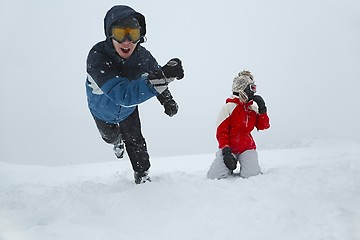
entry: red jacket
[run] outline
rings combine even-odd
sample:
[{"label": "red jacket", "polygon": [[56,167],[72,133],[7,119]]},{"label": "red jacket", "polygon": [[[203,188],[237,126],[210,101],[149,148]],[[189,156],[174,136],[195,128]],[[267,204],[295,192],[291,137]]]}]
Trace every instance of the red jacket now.
[{"label": "red jacket", "polygon": [[226,100],[226,104],[221,111],[218,118],[217,125],[216,137],[218,141],[220,150],[221,149],[227,146],[231,147],[232,152],[236,154],[241,153],[247,150],[256,149],[256,145],[254,140],[250,132],[256,127],[258,131],[270,128],[269,118],[266,112],[262,114],[257,113],[257,107],[253,105],[253,101],[249,101],[248,103],[244,103],[240,102],[239,98],[235,97],[236,98],[229,98]]}]

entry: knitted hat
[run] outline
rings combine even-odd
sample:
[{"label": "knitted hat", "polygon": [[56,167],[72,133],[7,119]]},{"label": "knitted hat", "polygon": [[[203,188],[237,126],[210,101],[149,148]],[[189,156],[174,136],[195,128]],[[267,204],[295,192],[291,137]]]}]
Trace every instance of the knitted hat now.
[{"label": "knitted hat", "polygon": [[238,73],[238,76],[235,77],[233,81],[232,90],[233,94],[239,96],[240,99],[244,101],[246,101],[248,100],[248,96],[247,95],[244,91],[246,87],[250,84],[254,84],[253,76],[252,75],[250,71],[244,70],[243,71]]}]

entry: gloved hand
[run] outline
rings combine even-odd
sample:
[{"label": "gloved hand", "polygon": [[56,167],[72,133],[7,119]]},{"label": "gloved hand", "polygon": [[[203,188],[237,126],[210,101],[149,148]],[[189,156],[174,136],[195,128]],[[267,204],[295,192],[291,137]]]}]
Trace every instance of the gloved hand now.
[{"label": "gloved hand", "polygon": [[183,69],[181,60],[177,58],[174,58],[169,61],[168,61],[166,65],[161,68],[165,77],[170,78],[174,77],[178,80],[182,79],[184,76],[184,71]]},{"label": "gloved hand", "polygon": [[237,161],[233,154],[232,153],[230,148],[228,147],[226,147],[222,149],[223,159],[225,164],[228,169],[232,170],[232,171],[236,169],[237,165]]},{"label": "gloved hand", "polygon": [[167,85],[171,82],[175,80],[175,78],[179,80],[183,78],[184,77],[184,73],[181,62],[178,58],[173,58],[164,66],[160,70],[155,72],[148,75],[148,80],[150,84],[154,87],[157,92],[161,93],[167,89]]},{"label": "gloved hand", "polygon": [[164,113],[171,117],[175,115],[178,111],[178,104],[174,101],[176,100],[171,99],[163,103],[165,110]]},{"label": "gloved hand", "polygon": [[265,106],[265,102],[263,98],[262,97],[258,95],[254,95],[253,97],[253,101],[255,101],[257,103],[258,107],[259,114],[262,114],[267,112],[267,107]]}]

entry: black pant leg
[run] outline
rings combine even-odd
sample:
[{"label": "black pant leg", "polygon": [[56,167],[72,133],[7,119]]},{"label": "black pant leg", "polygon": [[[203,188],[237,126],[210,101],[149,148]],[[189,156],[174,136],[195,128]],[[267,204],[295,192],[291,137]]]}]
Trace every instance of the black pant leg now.
[{"label": "black pant leg", "polygon": [[101,136],[106,143],[112,144],[116,144],[120,142],[121,140],[121,134],[119,124],[115,124],[107,123],[101,120],[94,117],[95,122],[99,131]]},{"label": "black pant leg", "polygon": [[137,107],[130,116],[120,123],[121,136],[125,144],[126,150],[131,162],[134,171],[139,172],[143,171],[147,171],[150,167],[150,162],[145,139],[144,138],[141,131],[141,124],[139,116],[138,108]]}]

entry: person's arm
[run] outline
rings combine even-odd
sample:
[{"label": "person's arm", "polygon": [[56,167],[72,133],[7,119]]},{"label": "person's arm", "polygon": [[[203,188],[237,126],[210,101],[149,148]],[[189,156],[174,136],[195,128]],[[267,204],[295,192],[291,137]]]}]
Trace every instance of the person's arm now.
[{"label": "person's arm", "polygon": [[253,100],[253,101],[257,103],[258,107],[258,112],[256,124],[256,128],[259,130],[264,130],[269,128],[270,127],[270,123],[269,118],[267,114],[267,107],[266,107],[264,99],[260,96],[258,95],[254,95]]},{"label": "person's arm", "polygon": [[[157,98],[160,103],[160,104],[164,106],[164,113],[171,117],[178,113],[178,105],[174,99],[168,87],[167,89],[157,95]],[[156,72],[160,70],[161,70],[161,66],[158,64],[156,60],[149,51],[146,50],[146,57],[148,60],[148,65],[147,67],[149,72]]]},{"label": "person's arm", "polygon": [[224,164],[225,164],[227,168],[231,170],[235,170],[237,165],[237,163],[236,159],[232,153],[229,140],[230,140],[230,116],[233,110],[236,106],[236,104],[232,103],[227,103],[222,109],[219,114],[217,121],[217,128],[216,137],[218,141],[223,157]]},{"label": "person's arm", "polygon": [[230,117],[232,110],[237,106],[233,103],[227,103],[227,104],[223,106],[223,107],[219,113],[217,120],[216,138],[217,138],[219,148],[222,149],[229,146],[230,132]]}]

